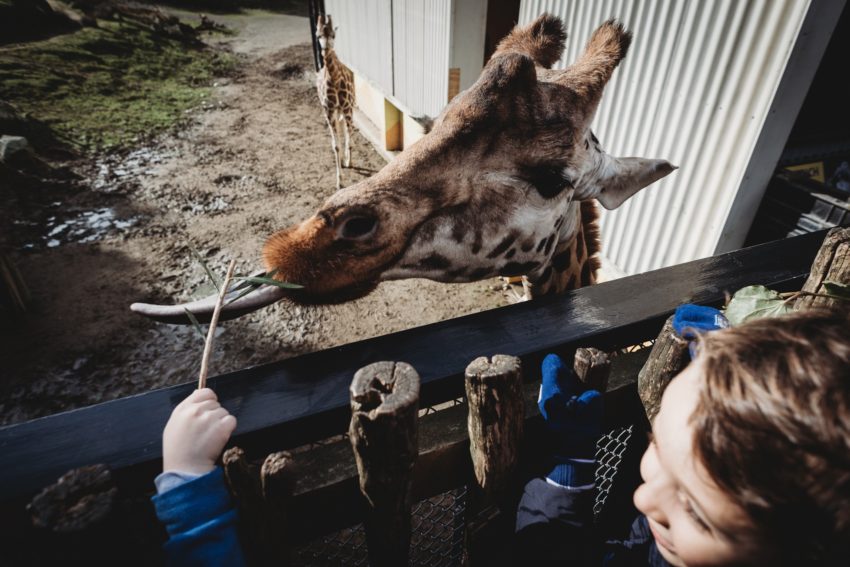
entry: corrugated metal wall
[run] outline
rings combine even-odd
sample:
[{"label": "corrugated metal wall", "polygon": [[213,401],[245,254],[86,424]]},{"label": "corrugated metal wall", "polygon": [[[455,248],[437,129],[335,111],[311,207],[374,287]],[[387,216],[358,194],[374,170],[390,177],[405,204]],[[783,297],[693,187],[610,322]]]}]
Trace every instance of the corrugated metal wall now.
[{"label": "corrugated metal wall", "polygon": [[324,0],[326,14],[330,15],[335,26],[339,28],[336,34],[335,49],[341,60],[356,72],[379,86],[388,93],[392,93],[393,77],[392,0]]},{"label": "corrugated metal wall", "polygon": [[403,110],[414,115],[436,116],[447,103],[449,62],[452,22],[452,0],[325,0],[325,9],[339,28],[336,40],[336,50],[341,59],[355,71],[379,87],[382,92],[395,98],[402,103]]},{"label": "corrugated metal wall", "polygon": [[452,20],[452,0],[393,0],[394,96],[406,106],[408,111],[416,115],[436,116],[447,103],[448,85],[449,54]]},{"label": "corrugated metal wall", "polygon": [[798,0],[576,0],[568,1],[522,0],[520,23],[526,23],[547,11],[563,18],[568,30],[567,47],[558,67],[564,67],[578,56],[593,30],[607,18],[618,17],[635,35],[630,51],[607,87],[593,127],[604,148],[612,155],[666,158],[681,168],[629,200],[619,210],[603,213],[602,226],[603,254],[624,272],[637,273],[714,254],[729,211],[745,173],[810,2]]}]

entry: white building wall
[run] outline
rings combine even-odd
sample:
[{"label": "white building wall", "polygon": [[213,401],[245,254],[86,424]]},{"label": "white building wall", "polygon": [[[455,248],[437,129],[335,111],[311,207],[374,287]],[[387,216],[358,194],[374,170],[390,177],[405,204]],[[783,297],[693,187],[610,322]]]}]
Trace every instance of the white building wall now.
[{"label": "white building wall", "polygon": [[335,43],[335,50],[342,61],[355,72],[387,92],[392,93],[393,77],[392,0],[325,0],[325,13],[330,15],[334,25],[338,27]]},{"label": "white building wall", "polygon": [[421,115],[436,116],[447,102],[448,86],[449,53],[451,40],[452,0],[392,0],[393,44],[394,97],[404,105],[403,110],[416,116]]},{"label": "white building wall", "polygon": [[454,0],[453,5],[451,55],[450,67],[458,69],[460,74],[459,90],[463,91],[472,85],[478,78],[483,67],[486,34],[487,6],[487,0]]},{"label": "white building wall", "polygon": [[[563,17],[568,31],[567,47],[558,67],[564,67],[577,58],[595,27],[614,16],[635,34],[631,49],[606,89],[592,129],[611,155],[667,158],[681,169],[640,192],[616,211],[602,213],[602,253],[623,273],[632,274],[700,258],[740,246],[765,187],[750,179],[755,175],[770,176],[844,2],[813,0],[523,0],[519,23],[528,23],[544,11]],[[780,88],[793,52],[800,89]],[[815,45],[794,48],[805,22],[809,32],[820,34]],[[834,16],[831,22],[805,20],[813,3]],[[781,126],[772,128],[775,140],[766,140],[761,135],[770,119]],[[742,203],[738,190],[751,192],[747,211],[732,202]],[[784,93],[783,104],[777,104],[776,92]]]},{"label": "white building wall", "polygon": [[336,50],[341,60],[407,115],[436,117],[448,101],[450,67],[460,71],[460,90],[465,89],[476,80],[483,66],[487,0],[325,0],[325,10],[339,28],[336,39]]}]

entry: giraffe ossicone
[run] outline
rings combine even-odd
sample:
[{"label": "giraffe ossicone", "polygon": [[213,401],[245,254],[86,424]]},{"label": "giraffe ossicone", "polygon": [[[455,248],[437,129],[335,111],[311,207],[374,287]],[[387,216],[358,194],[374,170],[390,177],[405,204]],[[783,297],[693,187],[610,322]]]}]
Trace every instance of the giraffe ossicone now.
[{"label": "giraffe ossicone", "polygon": [[[566,37],[561,20],[545,13],[529,25],[515,28],[499,45],[475,84],[454,98],[435,121],[432,130],[372,177],[334,193],[315,214],[298,225],[270,235],[262,251],[265,266],[276,278],[305,286],[298,290],[276,290],[249,307],[283,298],[307,304],[339,303],[367,295],[382,281],[406,278],[426,278],[443,282],[470,282],[498,276],[526,276],[536,295],[555,293],[594,283],[598,266],[598,238],[596,201],[613,210],[635,193],[677,169],[664,159],[617,158],[604,152],[590,129],[604,87],[628,49],[632,35],[613,19],[602,24],[592,35],[579,59],[564,70],[548,69],[561,57]],[[181,306],[174,306],[173,322],[186,320]],[[233,302],[234,309],[243,312],[249,308]],[[170,320],[160,310],[155,318]],[[196,314],[203,318],[205,310],[198,307]]]}]

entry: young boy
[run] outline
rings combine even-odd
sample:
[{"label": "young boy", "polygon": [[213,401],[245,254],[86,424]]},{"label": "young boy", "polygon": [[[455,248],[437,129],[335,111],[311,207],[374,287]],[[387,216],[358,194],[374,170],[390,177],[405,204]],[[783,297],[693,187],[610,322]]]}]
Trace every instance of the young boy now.
[{"label": "young boy", "polygon": [[[634,494],[634,504],[643,515],[635,522],[629,541],[615,543],[606,559],[608,565],[850,565],[850,318],[846,313],[800,312],[789,316],[756,320],[737,327],[705,334],[698,341],[696,359],[668,386],[653,426],[653,439],[641,462],[640,472],[644,482]],[[541,493],[530,494],[528,483],[517,517],[526,519],[522,531],[534,527],[534,504],[541,501]],[[549,482],[546,494],[563,502],[575,501],[582,488]],[[537,516],[538,523],[555,524],[560,518]]]},{"label": "young boy", "polygon": [[243,566],[245,562],[237,537],[236,526],[237,516],[226,487],[222,469],[215,464],[236,426],[236,419],[220,405],[214,392],[209,388],[194,391],[174,409],[163,433],[163,472],[155,480],[157,494],[153,499],[157,515],[166,528],[169,538],[164,547],[167,564],[185,566]]}]

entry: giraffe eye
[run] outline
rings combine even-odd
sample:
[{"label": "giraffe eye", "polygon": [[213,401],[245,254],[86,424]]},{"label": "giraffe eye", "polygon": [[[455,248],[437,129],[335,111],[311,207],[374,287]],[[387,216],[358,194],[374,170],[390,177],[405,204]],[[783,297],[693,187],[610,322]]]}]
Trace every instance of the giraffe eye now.
[{"label": "giraffe eye", "polygon": [[340,237],[347,239],[359,239],[371,235],[374,231],[378,221],[373,217],[359,216],[348,218],[344,223],[340,230]]}]

